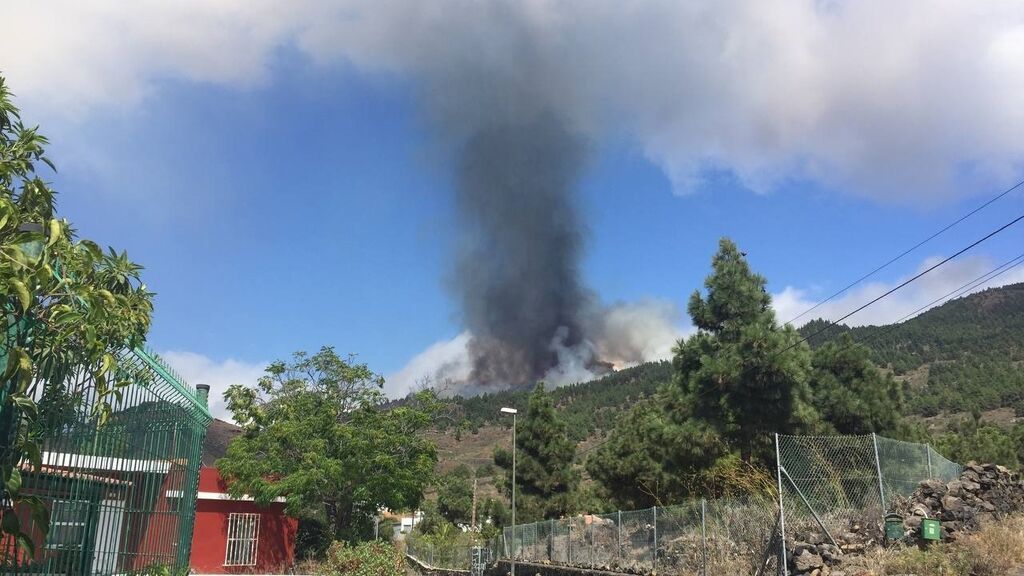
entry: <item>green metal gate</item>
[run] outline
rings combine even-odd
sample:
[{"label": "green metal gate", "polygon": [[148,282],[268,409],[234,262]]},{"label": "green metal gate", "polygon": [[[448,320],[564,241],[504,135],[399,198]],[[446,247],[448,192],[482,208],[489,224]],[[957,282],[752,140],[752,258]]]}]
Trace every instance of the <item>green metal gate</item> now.
[{"label": "green metal gate", "polygon": [[[87,372],[79,367],[42,366],[30,392],[40,406],[35,432],[41,438],[42,466],[38,471],[28,464],[21,465],[23,485],[20,493],[41,497],[49,511],[50,529],[45,537],[32,523],[28,510],[16,510],[23,526],[31,525],[37,551],[30,557],[11,540],[0,539],[0,573],[15,575],[104,575],[137,573],[160,567],[182,570],[188,567],[203,442],[210,419],[205,396],[198,395],[156,355],[138,348],[120,352],[116,380],[129,382],[111,402],[112,413],[102,426],[93,408],[97,392]],[[6,402],[0,402],[0,422],[18,422],[19,414]]]}]

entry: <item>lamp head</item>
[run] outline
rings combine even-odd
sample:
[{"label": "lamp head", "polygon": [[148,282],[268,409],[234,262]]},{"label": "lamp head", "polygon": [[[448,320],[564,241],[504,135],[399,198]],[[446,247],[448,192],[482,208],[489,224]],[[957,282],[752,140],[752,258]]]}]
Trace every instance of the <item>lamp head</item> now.
[{"label": "lamp head", "polygon": [[510,414],[517,414],[517,409],[508,407],[502,407],[500,410],[501,413]]}]

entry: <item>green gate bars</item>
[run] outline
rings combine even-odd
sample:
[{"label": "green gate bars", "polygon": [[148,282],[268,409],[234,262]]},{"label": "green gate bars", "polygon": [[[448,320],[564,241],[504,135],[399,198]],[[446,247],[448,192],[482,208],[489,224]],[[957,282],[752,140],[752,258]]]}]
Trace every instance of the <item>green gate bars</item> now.
[{"label": "green gate bars", "polygon": [[[176,571],[188,569],[202,446],[210,418],[205,395],[198,395],[156,355],[136,347],[119,352],[116,381],[124,383],[109,401],[111,409],[104,422],[95,409],[97,391],[87,369],[43,363],[29,391],[38,404],[38,415],[30,424],[41,448],[40,469],[26,462],[19,465],[22,481],[20,494],[39,497],[48,513],[48,532],[29,511],[14,507],[20,523],[36,544],[32,554],[9,537],[0,537],[0,573],[15,575],[97,575],[130,574],[163,567]],[[0,401],[0,429],[9,431],[0,435],[0,453],[8,452],[12,436],[9,430],[21,419],[15,407]],[[0,366],[7,356],[0,350]]]}]

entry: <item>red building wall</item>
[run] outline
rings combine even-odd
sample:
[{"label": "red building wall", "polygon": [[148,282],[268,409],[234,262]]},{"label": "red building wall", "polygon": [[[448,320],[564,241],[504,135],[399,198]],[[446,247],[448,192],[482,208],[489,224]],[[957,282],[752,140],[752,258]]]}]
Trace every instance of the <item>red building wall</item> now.
[{"label": "red building wall", "polygon": [[[282,574],[293,563],[295,538],[297,531],[297,520],[286,516],[283,503],[273,503],[267,507],[261,507],[250,501],[207,499],[201,498],[196,502],[196,513],[190,563],[193,572],[204,574]],[[223,565],[225,560],[229,517],[230,513],[260,513],[260,521],[257,544],[256,565],[245,567]],[[199,491],[201,496],[205,493],[227,494],[227,486],[214,467],[200,469]]]}]

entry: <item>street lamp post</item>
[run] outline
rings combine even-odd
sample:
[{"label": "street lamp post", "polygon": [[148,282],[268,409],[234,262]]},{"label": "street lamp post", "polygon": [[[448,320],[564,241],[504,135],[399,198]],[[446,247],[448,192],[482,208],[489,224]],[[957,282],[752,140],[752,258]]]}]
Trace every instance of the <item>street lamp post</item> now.
[{"label": "street lamp post", "polygon": [[516,453],[517,449],[516,444],[516,420],[517,410],[509,407],[501,407],[500,413],[511,414],[513,419],[513,424],[512,429],[513,433],[512,438],[512,488],[511,493],[512,521],[512,537],[511,572],[510,576],[515,576],[515,551],[516,542],[515,538],[516,520]]}]

